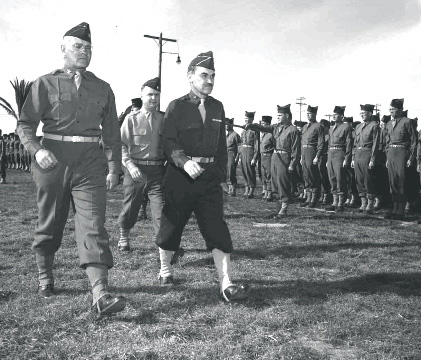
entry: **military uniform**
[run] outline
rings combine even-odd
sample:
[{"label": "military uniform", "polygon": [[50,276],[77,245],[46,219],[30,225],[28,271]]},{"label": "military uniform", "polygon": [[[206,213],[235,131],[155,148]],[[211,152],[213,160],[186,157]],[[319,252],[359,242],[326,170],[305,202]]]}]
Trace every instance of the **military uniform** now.
[{"label": "military uniform", "polygon": [[6,135],[1,136],[1,129],[0,132],[0,183],[6,183],[6,175],[7,161],[7,157],[6,153],[7,137]]},{"label": "military uniform", "polygon": [[[347,193],[347,188],[346,169],[344,166],[344,161],[346,165],[350,165],[352,150],[352,141],[351,128],[348,123],[339,122],[330,128],[329,137],[327,166],[333,199],[333,204],[326,209],[342,211]],[[336,106],[334,112],[335,114],[343,115],[345,108]]]},{"label": "military uniform", "polygon": [[[365,212],[372,213],[374,209],[375,188],[373,170],[370,165],[370,163],[374,165],[378,153],[380,136],[380,129],[378,123],[370,119],[365,121],[357,126],[355,130],[355,136],[352,155],[354,165],[356,185],[358,190],[358,194],[361,200],[360,212]],[[361,105],[361,110],[373,113],[374,105],[367,104],[365,105]]]},{"label": "military uniform", "polygon": [[329,136],[329,129],[330,125],[328,121],[323,119],[319,122],[323,127],[323,145],[321,153],[319,159],[318,165],[321,181],[321,195],[320,200],[323,205],[326,205],[331,199],[331,188],[327,168],[328,146],[330,134]]},{"label": "military uniform", "polygon": [[21,163],[21,159],[20,148],[21,143],[20,139],[18,135],[15,136],[14,147],[14,161],[16,165],[15,164],[15,169],[20,170],[22,165]]},{"label": "military uniform", "polygon": [[10,169],[14,169],[17,168],[17,164],[16,166],[14,151],[15,147],[15,135],[13,132],[11,135],[11,140],[9,146],[9,152],[10,162],[11,166]]},{"label": "military uniform", "polygon": [[[228,195],[232,196],[236,196],[237,177],[236,172],[238,160],[238,156],[239,148],[241,144],[241,139],[240,135],[231,128],[227,132],[227,146],[228,156],[227,175]],[[234,119],[226,119],[227,129],[231,123],[232,126]]]},{"label": "military uniform", "polygon": [[[262,132],[260,136],[260,159],[261,170],[263,182],[263,190],[264,192],[263,199],[267,201],[272,201],[273,197],[272,192],[271,164],[272,157],[275,147],[275,140],[272,134],[266,132]],[[272,118],[271,116],[263,116],[261,122],[265,124],[270,125]]]}]

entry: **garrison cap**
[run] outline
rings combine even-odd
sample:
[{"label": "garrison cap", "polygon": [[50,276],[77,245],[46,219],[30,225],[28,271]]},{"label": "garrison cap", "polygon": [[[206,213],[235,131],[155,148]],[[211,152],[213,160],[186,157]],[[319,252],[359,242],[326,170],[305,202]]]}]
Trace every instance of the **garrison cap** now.
[{"label": "garrison cap", "polygon": [[330,126],[335,126],[336,124],[336,122],[334,121],[330,121]]},{"label": "garrison cap", "polygon": [[151,88],[157,91],[160,91],[161,86],[160,85],[160,80],[157,76],[156,78],[146,81],[143,85]]},{"label": "garrison cap", "polygon": [[383,115],[382,119],[381,120],[382,122],[386,124],[387,123],[391,120],[391,116],[389,115]]},{"label": "garrison cap", "polygon": [[321,119],[320,122],[321,125],[328,128],[330,127],[330,125],[329,121],[325,119]]},{"label": "garrison cap", "polygon": [[287,104],[289,105],[281,106],[277,105],[277,112],[280,113],[284,113],[289,114],[291,113],[290,108],[291,104]]},{"label": "garrison cap", "polygon": [[313,107],[309,105],[308,104],[307,112],[309,112],[313,114],[317,115],[318,107],[319,106]]},{"label": "garrison cap", "polygon": [[294,120],[294,124],[296,127],[303,128],[306,123],[307,122],[301,121],[296,120],[295,122]]},{"label": "garrison cap", "polygon": [[364,105],[360,104],[361,111],[365,111],[372,112],[374,111],[374,107],[376,106],[370,104],[366,104]]},{"label": "garrison cap", "polygon": [[233,125],[234,121],[234,118],[225,118],[225,125]]},{"label": "garrison cap", "polygon": [[262,120],[260,121],[266,122],[270,124],[272,119],[272,116],[262,116]]},{"label": "garrison cap", "polygon": [[380,120],[380,116],[378,112],[377,114],[373,114],[372,116],[372,120],[375,121],[379,122]]},{"label": "garrison cap", "polygon": [[256,112],[251,112],[245,111],[245,117],[249,118],[250,119],[254,119],[255,113]]},{"label": "garrison cap", "polygon": [[198,55],[191,61],[190,66],[200,66],[206,68],[210,70],[214,70],[215,72],[214,63],[213,52],[211,51],[207,51],[209,52],[201,53]]},{"label": "garrison cap", "polygon": [[91,43],[91,34],[89,24],[85,22],[83,22],[78,25],[67,31],[64,35],[65,36],[72,36],[88,42]]},{"label": "garrison cap", "polygon": [[344,114],[346,106],[335,106],[333,113],[341,115],[345,115]]},{"label": "garrison cap", "polygon": [[131,99],[132,105],[132,106],[141,108],[143,104],[143,102],[141,98],[133,98],[135,99]]},{"label": "garrison cap", "polygon": [[361,121],[355,121],[357,122],[353,122],[353,125],[352,123],[353,128],[356,128],[360,123],[361,125]]},{"label": "garrison cap", "polygon": [[352,124],[353,122],[353,117],[344,117],[343,120],[343,122],[346,122]]},{"label": "garrison cap", "polygon": [[403,98],[401,99],[393,99],[390,104],[390,106],[398,109],[403,109],[404,100]]}]

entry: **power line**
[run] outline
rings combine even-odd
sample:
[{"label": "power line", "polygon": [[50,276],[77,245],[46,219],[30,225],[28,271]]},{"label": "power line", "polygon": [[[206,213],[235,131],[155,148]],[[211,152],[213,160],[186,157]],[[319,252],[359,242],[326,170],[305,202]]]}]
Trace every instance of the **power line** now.
[{"label": "power line", "polygon": [[295,100],[299,101],[295,103],[298,104],[300,107],[299,114],[300,112],[300,123],[301,121],[301,116],[302,110],[302,106],[307,105],[307,104],[302,101],[306,99],[305,97],[300,97]]}]

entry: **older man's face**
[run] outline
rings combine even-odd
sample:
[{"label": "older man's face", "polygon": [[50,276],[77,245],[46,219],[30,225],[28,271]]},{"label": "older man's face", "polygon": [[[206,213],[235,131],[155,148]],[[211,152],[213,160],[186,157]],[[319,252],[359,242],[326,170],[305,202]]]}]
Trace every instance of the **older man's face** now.
[{"label": "older man's face", "polygon": [[203,67],[197,66],[194,73],[188,73],[188,79],[190,83],[192,90],[196,92],[205,97],[211,93],[213,89],[215,78],[215,71]]},{"label": "older man's face", "polygon": [[85,70],[89,65],[91,60],[92,52],[91,43],[75,37],[70,36],[66,36],[64,39],[64,44],[61,48],[64,55],[65,66],[72,70]]}]

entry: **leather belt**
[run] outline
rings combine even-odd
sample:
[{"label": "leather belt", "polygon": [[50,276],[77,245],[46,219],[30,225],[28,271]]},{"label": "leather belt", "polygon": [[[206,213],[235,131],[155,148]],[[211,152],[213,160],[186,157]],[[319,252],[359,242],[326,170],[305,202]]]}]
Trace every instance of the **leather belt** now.
[{"label": "leather belt", "polygon": [[280,154],[285,153],[290,153],[290,151],[280,150],[276,150],[273,152],[278,153],[282,153]]},{"label": "leather belt", "polygon": [[406,148],[409,146],[405,145],[395,144],[391,144],[390,147],[397,148]]},{"label": "leather belt", "polygon": [[309,148],[316,147],[316,145],[302,145],[303,148]]},{"label": "leather belt", "polygon": [[337,147],[333,146],[328,148],[331,150],[342,150],[345,148],[341,147]]},{"label": "leather belt", "polygon": [[273,153],[273,151],[269,151],[271,152],[261,152],[261,155],[272,155]]},{"label": "leather belt", "polygon": [[372,150],[372,148],[370,147],[357,147],[358,150]]},{"label": "leather belt", "polygon": [[131,159],[135,164],[140,165],[163,165],[165,161],[163,160],[145,160]]},{"label": "leather belt", "polygon": [[200,163],[210,163],[214,162],[214,157],[196,157],[186,156],[193,161]]},{"label": "leather belt", "polygon": [[97,136],[90,137],[86,136],[65,136],[47,133],[44,133],[43,136],[44,138],[54,140],[69,142],[99,142],[99,137]]},{"label": "leather belt", "polygon": [[242,146],[245,147],[251,147],[251,148],[255,146],[243,144]]}]

